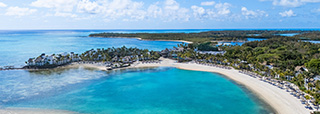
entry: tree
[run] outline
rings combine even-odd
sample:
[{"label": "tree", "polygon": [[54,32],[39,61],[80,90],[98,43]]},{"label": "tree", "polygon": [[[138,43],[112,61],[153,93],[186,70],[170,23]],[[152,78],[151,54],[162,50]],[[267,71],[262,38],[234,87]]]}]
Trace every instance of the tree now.
[{"label": "tree", "polygon": [[320,73],[319,69],[320,71],[320,59],[312,59],[305,65],[310,69],[311,69],[312,72],[319,74]]}]

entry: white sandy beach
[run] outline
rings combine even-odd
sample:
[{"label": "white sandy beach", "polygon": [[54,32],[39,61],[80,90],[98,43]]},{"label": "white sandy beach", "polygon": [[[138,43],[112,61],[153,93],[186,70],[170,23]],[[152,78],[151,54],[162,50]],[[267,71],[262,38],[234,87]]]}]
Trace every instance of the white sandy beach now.
[{"label": "white sandy beach", "polygon": [[[151,40],[139,38],[136,38],[134,39],[138,39],[138,40],[151,41],[167,41],[180,42],[189,43],[189,44],[194,42],[182,40]],[[109,38],[128,38],[128,37],[108,37]],[[135,37],[129,37],[130,38],[133,38]],[[104,37],[103,37],[101,38],[106,38]]]},{"label": "white sandy beach", "polygon": [[311,112],[304,108],[304,105],[296,98],[289,93],[277,87],[259,80],[258,78],[254,78],[241,73],[240,74],[238,70],[231,69],[231,70],[220,68],[202,65],[197,64],[193,63],[177,63],[176,64],[174,60],[164,59],[163,60],[159,65],[159,63],[143,64],[139,64],[131,66],[131,67],[135,68],[144,67],[151,67],[162,66],[175,67],[181,69],[189,70],[202,71],[219,73],[224,75],[228,78],[233,80],[240,84],[244,85],[245,86],[250,90],[256,94],[273,108],[276,110],[276,113],[283,114],[311,114],[309,113]]},{"label": "white sandy beach", "polygon": [[167,41],[180,42],[188,43],[189,44],[194,42],[182,40],[150,40],[139,38],[135,38],[139,40],[150,41]]},{"label": "white sandy beach", "polygon": [[277,113],[282,114],[309,114],[310,112],[306,109],[305,109],[303,104],[296,98],[291,95],[287,92],[286,91],[259,80],[259,79],[248,76],[244,74],[239,73],[239,71],[234,69],[230,70],[219,68],[201,65],[195,64],[176,64],[176,67],[182,69],[190,70],[203,71],[220,73],[242,85],[246,86],[248,89],[255,93],[262,99],[270,105],[271,105],[271,107],[275,109]]}]

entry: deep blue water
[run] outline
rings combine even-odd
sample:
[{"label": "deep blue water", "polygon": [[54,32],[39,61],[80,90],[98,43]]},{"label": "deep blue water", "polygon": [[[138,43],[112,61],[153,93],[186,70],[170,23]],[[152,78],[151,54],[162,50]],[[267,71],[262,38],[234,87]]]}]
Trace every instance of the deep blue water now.
[{"label": "deep blue water", "polygon": [[[121,38],[91,38],[87,37],[90,33],[111,32],[179,32],[183,32],[183,30],[176,30],[172,31],[168,30],[162,30],[158,31],[154,30],[150,30],[138,31],[139,30],[131,31],[127,31],[113,30],[115,31],[107,30],[85,30],[51,31],[35,31],[0,31],[0,66],[7,66],[9,65],[20,66],[24,65],[24,62],[29,58],[38,56],[42,53],[51,54],[55,53],[72,52],[81,53],[87,50],[95,48],[99,48],[120,47],[124,46],[131,47],[136,47],[145,49],[149,49],[158,51],[175,46],[182,42],[160,41],[142,41],[137,39]],[[187,32],[200,32],[194,30],[186,31]]]},{"label": "deep blue water", "polygon": [[[5,103],[5,106],[12,107],[25,107],[51,109],[58,109],[69,110],[84,113],[104,114],[109,113],[170,113],[200,113],[213,114],[217,113],[234,114],[238,113],[247,114],[256,114],[271,113],[265,104],[260,101],[252,94],[245,89],[218,74],[205,72],[182,70],[174,68],[162,67],[158,68],[142,69],[132,70],[116,71],[108,73],[100,71],[81,69],[72,69],[61,71],[55,71],[63,73],[47,73],[44,71],[39,74],[25,72],[26,75],[22,81],[26,81],[33,84],[26,84],[26,90],[20,94],[29,96],[17,101]],[[55,83],[64,83],[71,83],[64,86]],[[86,79],[80,83],[76,82],[80,79]],[[31,87],[36,82],[43,82],[37,83],[36,87]],[[48,87],[58,88],[51,91]],[[34,90],[30,88],[40,88],[40,90]],[[86,74],[78,74],[79,71]],[[29,81],[30,77],[34,77]],[[40,93],[35,95],[32,93]],[[93,79],[87,80],[89,78]]]}]

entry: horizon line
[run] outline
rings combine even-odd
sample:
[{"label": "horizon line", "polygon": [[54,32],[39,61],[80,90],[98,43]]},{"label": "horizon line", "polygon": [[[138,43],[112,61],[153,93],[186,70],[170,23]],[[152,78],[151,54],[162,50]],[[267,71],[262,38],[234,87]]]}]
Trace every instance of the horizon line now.
[{"label": "horizon line", "polygon": [[108,28],[57,28],[51,29],[46,28],[28,29],[0,29],[0,31],[23,30],[320,30],[320,28],[297,28],[291,27],[293,28],[114,28],[116,29]]}]

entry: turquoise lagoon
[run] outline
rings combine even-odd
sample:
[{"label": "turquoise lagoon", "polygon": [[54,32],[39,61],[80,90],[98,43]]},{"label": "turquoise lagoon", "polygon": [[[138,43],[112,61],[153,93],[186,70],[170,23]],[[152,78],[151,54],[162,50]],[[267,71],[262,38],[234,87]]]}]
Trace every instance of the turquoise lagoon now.
[{"label": "turquoise lagoon", "polygon": [[[161,68],[141,69],[136,69],[108,72],[91,69],[79,68],[59,69],[31,72],[22,70],[0,71],[0,108],[11,107],[21,107],[68,110],[83,113],[93,113],[97,114],[114,113],[227,113],[231,114],[236,113],[249,113],[256,114],[272,112],[270,108],[245,88],[227,79],[223,76],[215,73],[192,71],[182,70],[174,68],[160,67]],[[93,48],[121,47],[122,46],[144,48],[155,50],[159,50],[176,46],[179,42],[157,41],[141,41],[136,39],[118,38],[88,38],[89,33],[106,32],[174,32],[178,31],[183,32],[199,32],[208,30],[152,30],[148,31],[128,30],[65,30],[57,31],[0,31],[0,66],[12,65],[17,66],[22,66],[29,57],[35,57],[42,53],[53,54],[51,53],[73,52],[80,53]]]},{"label": "turquoise lagoon", "polygon": [[[168,67],[158,67],[160,68],[137,69],[131,69],[107,72],[81,68],[67,69],[61,69],[54,72],[45,71],[35,72],[20,71],[25,75],[20,76],[12,74],[7,70],[7,78],[12,77],[8,80],[19,80],[11,83],[17,83],[24,84],[24,90],[13,94],[16,95],[21,94],[21,96],[10,96],[14,90],[6,92],[5,96],[9,96],[8,101],[3,104],[6,107],[23,107],[68,110],[83,113],[105,114],[108,113],[194,113],[206,113],[210,114],[214,113],[237,114],[235,113],[248,114],[266,114],[272,112],[269,107],[250,92],[241,86],[227,79],[219,74],[206,72],[182,70]],[[18,99],[9,99],[15,97]]]}]

